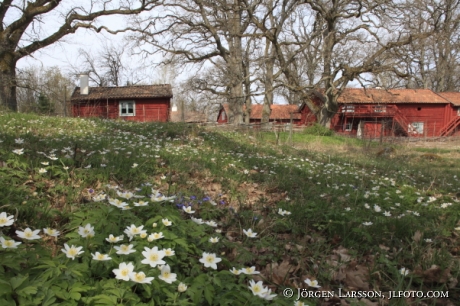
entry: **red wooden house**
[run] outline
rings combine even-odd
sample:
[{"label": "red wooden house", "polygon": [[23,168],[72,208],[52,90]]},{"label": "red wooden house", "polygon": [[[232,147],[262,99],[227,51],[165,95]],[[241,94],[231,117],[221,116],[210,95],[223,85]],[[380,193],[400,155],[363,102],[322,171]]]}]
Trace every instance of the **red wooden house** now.
[{"label": "red wooden house", "polygon": [[168,122],[170,117],[170,110],[172,94],[172,88],[168,83],[161,85],[128,86],[120,87],[90,87],[84,86],[80,87],[76,87],[71,97],[72,111],[74,117],[95,117],[115,119],[120,118],[127,120],[144,122],[153,121]]},{"label": "red wooden house", "polygon": [[[436,93],[428,89],[378,89],[346,88],[338,98],[339,109],[331,122],[331,128],[340,133],[368,137],[393,136],[429,137],[438,136],[448,136],[455,132],[460,122],[458,108],[460,104],[460,98],[459,93],[451,93],[452,98],[448,98],[449,93]],[[302,118],[302,124],[308,124],[316,121],[316,116],[304,105],[299,106]],[[320,94],[316,93],[312,97],[313,102],[319,105],[323,102]]]},{"label": "red wooden house", "polygon": [[[299,109],[297,105],[282,105],[274,104],[270,106],[271,112],[269,119],[269,122],[276,124],[290,123],[292,118],[293,123],[297,125],[301,123],[301,115]],[[251,107],[250,119],[250,123],[260,123],[262,118],[262,113],[263,105],[259,104],[252,104]],[[228,104],[223,104],[218,112],[217,123],[220,124],[228,123],[228,118],[229,108]]]}]

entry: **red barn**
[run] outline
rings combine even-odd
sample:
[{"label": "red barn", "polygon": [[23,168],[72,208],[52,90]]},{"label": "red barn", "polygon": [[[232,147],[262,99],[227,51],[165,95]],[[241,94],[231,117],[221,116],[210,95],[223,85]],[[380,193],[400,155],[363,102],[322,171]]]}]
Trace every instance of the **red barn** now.
[{"label": "red barn", "polygon": [[[338,112],[332,119],[331,128],[340,133],[373,138],[383,136],[401,136],[422,137],[445,136],[450,135],[456,131],[460,123],[459,113],[460,101],[460,93],[436,93],[428,89],[378,89],[346,88],[338,98],[339,107]],[[303,104],[300,108],[303,125],[316,121],[316,116]],[[315,93],[312,98],[313,102],[320,105],[323,98],[319,93]]]},{"label": "red barn", "polygon": [[154,121],[165,122],[169,121],[170,115],[171,98],[173,97],[171,85],[167,84],[161,85],[125,86],[119,87],[76,87],[71,97],[72,111],[74,117],[95,117],[115,119],[120,118],[127,120],[145,122]]},{"label": "red barn", "polygon": [[[283,105],[273,104],[270,106],[271,112],[269,119],[269,122],[272,122],[276,124],[290,123],[292,114],[292,120],[294,124],[301,124],[301,115],[299,111],[299,107],[296,105]],[[262,118],[263,105],[259,104],[253,104],[251,107],[250,119],[250,123],[260,123]],[[223,104],[220,109],[218,113],[217,122],[219,124],[228,123],[228,117],[229,109],[228,104]]]}]

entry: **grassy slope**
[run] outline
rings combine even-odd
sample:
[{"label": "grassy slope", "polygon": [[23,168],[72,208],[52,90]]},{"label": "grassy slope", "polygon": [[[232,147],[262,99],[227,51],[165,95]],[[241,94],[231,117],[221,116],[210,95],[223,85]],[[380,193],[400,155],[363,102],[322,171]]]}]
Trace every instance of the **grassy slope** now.
[{"label": "grassy slope", "polygon": [[[200,217],[218,219],[228,260],[236,265],[256,266],[278,295],[284,287],[305,287],[304,278],[317,279],[324,290],[336,290],[339,286],[352,290],[449,290],[451,301],[460,300],[457,282],[460,271],[458,256],[459,250],[460,203],[456,200],[460,165],[458,157],[442,157],[443,150],[412,150],[399,146],[390,154],[379,154],[382,148],[346,138],[296,134],[293,140],[294,146],[276,146],[273,134],[222,132],[177,124],[143,124],[108,121],[39,117],[32,115],[4,114],[0,117],[1,162],[0,193],[2,210],[17,215],[20,227],[65,227],[71,213],[77,212],[90,201],[89,189],[101,192],[109,182],[130,189],[148,181],[165,192],[202,198],[208,196],[219,203],[220,212],[209,215],[202,209]],[[45,154],[51,154],[53,149],[59,158],[45,175],[37,173]],[[235,248],[233,244],[243,240],[242,228],[257,231],[259,239],[246,242],[245,248]],[[13,155],[12,149],[25,148],[27,159]],[[402,299],[389,302],[402,305],[421,302],[413,299]],[[291,211],[291,216],[283,217],[277,213],[279,208]],[[309,299],[311,303],[330,305],[323,299]],[[405,277],[398,271],[404,267],[412,272]],[[24,145],[15,144],[15,138],[24,138]],[[435,304],[435,299],[426,299],[426,303]],[[285,134],[280,136],[281,143],[287,139]]]}]

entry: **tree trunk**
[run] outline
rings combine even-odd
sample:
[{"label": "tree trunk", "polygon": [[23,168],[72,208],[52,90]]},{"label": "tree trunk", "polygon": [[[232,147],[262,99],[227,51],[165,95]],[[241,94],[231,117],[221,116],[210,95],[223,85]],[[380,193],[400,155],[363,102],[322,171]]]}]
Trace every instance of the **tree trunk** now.
[{"label": "tree trunk", "polygon": [[230,81],[229,100],[228,98],[230,112],[229,117],[229,123],[238,124],[243,123],[243,106],[244,102],[243,83],[244,72],[243,71],[243,63],[241,25],[242,20],[240,2],[236,0],[230,13],[231,17],[230,21],[229,38],[229,55],[227,60],[228,70],[228,74]]},{"label": "tree trunk", "polygon": [[[18,111],[18,108],[16,96],[16,69],[15,71],[16,62],[11,55],[6,52],[0,59],[0,104],[5,106],[10,109],[14,111]],[[2,49],[0,53],[1,54]]]},{"label": "tree trunk", "polygon": [[262,110],[262,116],[261,123],[268,123],[271,113],[270,107],[273,103],[273,96],[274,98],[273,89],[273,83],[274,79],[273,74],[275,59],[275,49],[267,38],[266,42],[265,57],[265,76],[264,83],[265,89],[264,102]]}]

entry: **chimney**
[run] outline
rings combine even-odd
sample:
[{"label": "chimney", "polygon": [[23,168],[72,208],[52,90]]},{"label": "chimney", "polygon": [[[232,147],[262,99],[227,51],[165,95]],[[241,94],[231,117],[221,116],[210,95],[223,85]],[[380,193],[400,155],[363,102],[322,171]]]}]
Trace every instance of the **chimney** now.
[{"label": "chimney", "polygon": [[80,74],[80,94],[83,95],[88,95],[89,93],[89,78],[88,74]]}]

